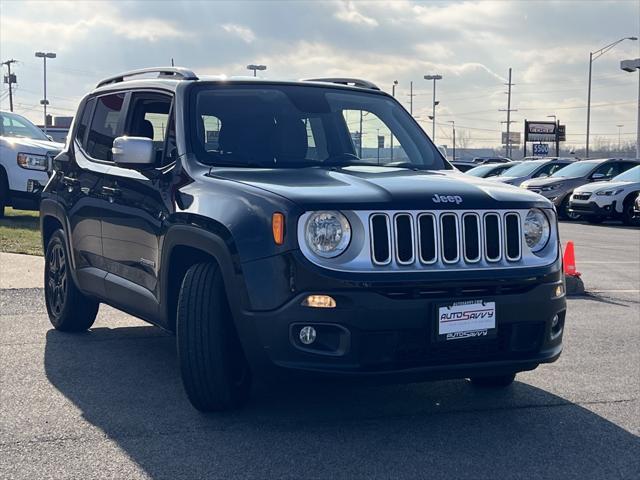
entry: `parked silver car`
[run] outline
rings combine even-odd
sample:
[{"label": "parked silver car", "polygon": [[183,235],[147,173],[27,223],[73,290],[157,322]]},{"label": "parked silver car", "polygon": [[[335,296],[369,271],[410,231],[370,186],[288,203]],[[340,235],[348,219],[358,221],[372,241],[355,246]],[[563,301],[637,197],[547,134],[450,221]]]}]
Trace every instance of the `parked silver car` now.
[{"label": "parked silver car", "polygon": [[489,178],[496,177],[502,175],[506,171],[510,169],[521,162],[516,161],[516,162],[484,164],[470,169],[465,172],[466,174],[482,178]]},{"label": "parked silver car", "polygon": [[533,160],[525,161],[511,168],[504,172],[498,177],[490,179],[511,185],[518,186],[525,181],[534,178],[545,178],[550,176],[573,162],[569,159],[541,159],[539,160]]},{"label": "parked silver car", "polygon": [[548,178],[538,178],[523,182],[521,186],[544,196],[554,203],[561,218],[572,220],[580,219],[580,214],[570,210],[569,205],[570,196],[576,188],[591,182],[606,181],[639,164],[638,160],[608,158],[604,159],[586,160],[576,162],[554,173]]}]

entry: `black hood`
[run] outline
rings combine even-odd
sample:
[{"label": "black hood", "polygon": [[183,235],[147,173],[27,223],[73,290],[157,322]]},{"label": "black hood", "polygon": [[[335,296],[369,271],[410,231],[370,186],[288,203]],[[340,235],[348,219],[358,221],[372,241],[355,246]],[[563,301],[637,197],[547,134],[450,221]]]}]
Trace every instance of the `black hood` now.
[{"label": "black hood", "polygon": [[318,167],[281,169],[213,168],[211,176],[235,181],[272,192],[306,208],[371,209],[411,209],[415,210],[524,208],[533,206],[547,207],[551,204],[540,195],[515,187],[451,171],[432,171],[363,166],[332,169]]}]

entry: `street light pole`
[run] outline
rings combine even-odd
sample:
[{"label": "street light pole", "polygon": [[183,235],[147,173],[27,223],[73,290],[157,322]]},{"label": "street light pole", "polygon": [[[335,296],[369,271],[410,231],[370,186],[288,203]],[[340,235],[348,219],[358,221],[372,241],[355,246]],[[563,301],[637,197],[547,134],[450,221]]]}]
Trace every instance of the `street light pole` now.
[{"label": "street light pole", "polygon": [[586,145],[585,158],[589,158],[589,147],[590,125],[591,92],[592,78],[592,67],[593,61],[606,53],[624,40],[630,40],[635,41],[639,39],[636,37],[624,37],[601,48],[589,54],[589,64],[588,87],[587,119],[586,134]]},{"label": "street light pole", "polygon": [[424,78],[426,80],[433,80],[433,95],[432,118],[432,141],[435,145],[436,140],[435,139],[436,115],[435,111],[436,105],[436,81],[443,79],[442,75],[436,74],[434,75],[425,75]]},{"label": "street light pole", "polygon": [[43,64],[44,68],[43,72],[44,96],[43,100],[40,102],[43,106],[44,121],[43,123],[44,133],[47,134],[47,107],[48,103],[47,96],[47,79],[46,75],[47,71],[47,58],[53,59],[57,57],[56,53],[50,52],[36,52],[35,57],[39,58],[43,58]]},{"label": "street light pole", "polygon": [[448,122],[452,124],[452,132],[453,152],[453,161],[457,160],[456,159],[456,139],[455,121],[453,120]]},{"label": "street light pole", "polygon": [[261,65],[251,64],[246,66],[246,68],[253,71],[253,76],[256,77],[257,75],[256,71],[264,71],[268,68],[267,67],[266,65]]},{"label": "street light pole", "polygon": [[639,78],[638,103],[637,130],[636,145],[636,158],[640,158],[640,58],[629,60],[625,60],[621,62],[620,67],[623,70],[631,73],[638,69]]}]

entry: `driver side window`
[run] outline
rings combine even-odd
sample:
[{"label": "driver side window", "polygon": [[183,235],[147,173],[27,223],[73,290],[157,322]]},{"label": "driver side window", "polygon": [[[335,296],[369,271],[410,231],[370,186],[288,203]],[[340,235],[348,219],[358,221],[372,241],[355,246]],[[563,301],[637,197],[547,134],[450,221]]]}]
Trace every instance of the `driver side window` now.
[{"label": "driver side window", "polygon": [[[148,138],[152,140],[156,167],[169,162],[164,162],[164,157],[165,139],[168,133],[171,137],[170,119],[169,117],[171,109],[172,97],[164,94],[151,92],[141,92],[139,93],[132,93],[128,111],[129,111],[125,128],[125,135],[131,136]],[[170,154],[171,152],[171,142],[167,142],[169,145]]]},{"label": "driver side window", "polygon": [[591,178],[597,178],[601,175],[604,176],[600,178],[611,178],[619,173],[619,169],[617,163],[609,163],[600,166],[596,169]]}]

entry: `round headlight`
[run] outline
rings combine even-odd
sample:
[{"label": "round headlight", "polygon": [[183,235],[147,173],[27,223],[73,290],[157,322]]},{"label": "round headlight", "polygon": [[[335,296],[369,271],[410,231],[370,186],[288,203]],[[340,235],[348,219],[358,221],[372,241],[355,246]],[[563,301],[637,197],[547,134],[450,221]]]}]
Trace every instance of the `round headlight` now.
[{"label": "round headlight", "polygon": [[546,245],[550,236],[550,224],[548,218],[541,209],[531,209],[526,215],[524,223],[524,235],[526,243],[533,252],[537,252],[543,249]]},{"label": "round headlight", "polygon": [[346,217],[338,211],[319,211],[311,214],[307,220],[305,228],[305,238],[307,246],[311,249],[313,253],[321,257],[328,258],[336,257],[345,251],[349,244],[351,237],[351,227]]}]

